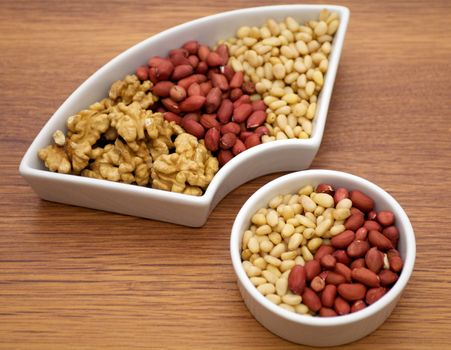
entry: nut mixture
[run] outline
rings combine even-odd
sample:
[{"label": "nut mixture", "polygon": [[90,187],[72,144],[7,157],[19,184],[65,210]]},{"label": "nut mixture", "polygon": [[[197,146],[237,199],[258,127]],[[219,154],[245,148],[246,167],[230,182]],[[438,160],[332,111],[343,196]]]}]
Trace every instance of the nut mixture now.
[{"label": "nut mixture", "polygon": [[313,20],[301,25],[289,16],[280,24],[270,19],[261,27],[242,27],[238,29],[236,37],[220,42],[213,49],[192,39],[178,48],[170,50],[167,57],[153,56],[148,61],[148,65],[136,68],[136,75],[130,75],[112,85],[107,98],[67,119],[67,136],[59,129],[53,135],[54,143],[39,151],[38,155],[50,171],[134,184],[194,195],[201,195],[218,169],[240,153],[263,142],[289,138],[307,138],[311,135],[317,97],[323,84],[333,37],[339,25],[338,15],[323,9],[317,22]]},{"label": "nut mixture", "polygon": [[206,148],[203,142],[188,134],[174,122],[165,121],[161,113],[154,113],[147,108],[152,107],[158,98],[150,92],[153,84],[149,80],[141,82],[135,75],[129,75],[124,80],[116,81],[111,87],[108,97],[67,119],[67,135],[58,129],[53,135],[54,143],[39,151],[38,156],[49,170],[67,174],[75,174],[89,177],[145,186],[150,185],[154,188],[195,195],[201,195],[218,169],[218,161]]},{"label": "nut mixture", "polygon": [[312,132],[312,121],[315,115],[317,99],[324,82],[324,76],[328,68],[328,57],[331,51],[333,37],[339,26],[339,19],[337,14],[322,10],[318,19],[309,21],[304,24],[299,24],[293,17],[287,17],[284,22],[278,23],[271,18],[261,28],[244,26],[238,29],[235,37],[229,39],[225,42],[229,47],[230,56],[229,63],[235,71],[245,73],[245,81],[254,83],[256,91],[268,107],[265,125],[270,134],[262,136],[262,142],[291,138],[309,138]]},{"label": "nut mixture", "polygon": [[139,67],[136,73],[141,80],[149,79],[155,84],[151,90],[153,94],[161,98],[156,107],[158,111],[163,113],[166,120],[175,122],[198,139],[204,139],[206,148],[212,152],[218,159],[221,166],[243,151],[261,143],[261,136],[268,133],[267,127],[262,126],[266,119],[265,104],[261,101],[252,102],[249,94],[255,92],[255,87],[253,83],[245,83],[243,72],[234,72],[230,66],[225,66],[229,58],[228,49],[223,43],[212,50],[196,41],[192,40],[169,52],[168,57],[151,57],[148,61],[148,65]]},{"label": "nut mixture", "polygon": [[349,191],[343,187],[335,189],[327,184],[319,184],[314,191],[313,186],[305,186],[296,194],[279,195],[270,200],[268,207],[259,210],[251,217],[252,225],[244,232],[242,240],[242,265],[247,275],[260,293],[272,302],[287,310],[309,316],[336,316],[358,311],[380,299],[397,280],[404,264],[397,249],[399,233],[394,223],[396,219],[391,211],[373,211],[374,203],[372,199],[360,191]]}]

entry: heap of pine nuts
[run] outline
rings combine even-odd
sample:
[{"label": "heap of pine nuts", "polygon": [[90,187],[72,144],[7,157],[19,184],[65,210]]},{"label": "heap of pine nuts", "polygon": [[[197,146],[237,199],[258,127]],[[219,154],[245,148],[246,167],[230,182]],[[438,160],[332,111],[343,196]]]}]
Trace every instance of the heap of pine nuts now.
[{"label": "heap of pine nuts", "polygon": [[230,56],[229,63],[235,71],[244,71],[246,81],[251,81],[255,84],[256,94],[251,97],[255,100],[262,98],[267,106],[267,119],[265,125],[269,129],[269,134],[262,137],[262,142],[291,138],[305,139],[310,137],[312,132],[312,121],[315,115],[317,97],[324,83],[324,75],[328,68],[328,57],[331,51],[331,43],[339,25],[338,14],[323,10],[320,14],[318,21],[312,20],[300,25],[293,17],[288,17],[280,24],[270,18],[261,28],[245,26],[238,29],[236,36],[227,40]]},{"label": "heap of pine nuts", "polygon": [[296,265],[302,265],[314,259],[314,254],[321,245],[330,245],[330,238],[339,234],[345,230],[344,222],[351,214],[352,201],[346,197],[335,204],[333,197],[326,193],[316,193],[312,186],[305,186],[296,194],[279,195],[270,200],[267,208],[260,209],[251,217],[252,224],[249,229],[245,231],[242,241],[242,265],[251,281],[264,296],[274,303],[288,310],[301,314],[309,315],[309,309],[302,301],[302,297],[291,292],[288,287],[288,279],[291,269]]}]

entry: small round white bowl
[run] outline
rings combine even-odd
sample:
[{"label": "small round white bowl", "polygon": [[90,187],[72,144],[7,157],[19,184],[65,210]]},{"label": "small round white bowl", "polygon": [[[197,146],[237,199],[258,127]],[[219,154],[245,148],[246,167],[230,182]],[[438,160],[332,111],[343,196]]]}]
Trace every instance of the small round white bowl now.
[{"label": "small round white bowl", "polygon": [[[327,170],[305,170],[283,176],[272,181],[261,188],[250,197],[243,206],[237,216],[232,229],[230,248],[232,261],[240,292],[246,305],[255,318],[265,327],[276,335],[296,343],[314,346],[332,346],[344,344],[360,339],[377,329],[391,314],[407,284],[413,270],[416,252],[415,238],[412,226],[405,212],[394,198],[378,186],[362,178],[347,173]],[[241,263],[241,244],[243,233],[249,226],[252,215],[259,209],[266,206],[270,199],[279,194],[296,193],[302,186],[310,184],[315,186],[321,183],[328,183],[336,187],[345,187],[350,190],[359,189],[374,199],[376,211],[390,210],[395,214],[397,227],[400,234],[398,249],[404,261],[404,266],[398,280],[392,288],[377,302],[358,312],[347,315],[327,318],[319,317],[306,317],[286,310],[274,304],[259,293],[245,273]]]}]

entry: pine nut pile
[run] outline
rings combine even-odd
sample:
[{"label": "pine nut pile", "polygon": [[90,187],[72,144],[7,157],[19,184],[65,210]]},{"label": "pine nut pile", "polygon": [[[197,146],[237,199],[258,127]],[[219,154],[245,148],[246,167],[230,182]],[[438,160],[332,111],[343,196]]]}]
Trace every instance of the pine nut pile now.
[{"label": "pine nut pile", "polygon": [[312,135],[312,121],[315,115],[318,97],[324,82],[324,76],[327,71],[329,63],[328,58],[332,48],[333,37],[339,26],[339,20],[337,14],[324,9],[317,20],[312,20],[300,25],[293,17],[287,17],[284,22],[278,23],[270,18],[261,28],[245,26],[238,29],[235,37],[229,39],[225,42],[229,47],[230,58],[229,63],[235,71],[243,71],[245,75],[245,81],[252,81],[255,85],[256,93],[252,99],[262,99],[268,107],[266,111],[268,113],[265,125],[270,132],[262,137],[262,142],[291,138],[307,139]]}]

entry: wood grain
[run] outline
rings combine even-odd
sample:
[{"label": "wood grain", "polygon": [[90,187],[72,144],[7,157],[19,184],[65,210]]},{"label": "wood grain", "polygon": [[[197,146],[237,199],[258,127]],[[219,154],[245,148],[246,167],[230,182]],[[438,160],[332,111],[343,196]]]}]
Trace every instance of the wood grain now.
[{"label": "wood grain", "polygon": [[[0,2],[0,70],[2,117],[0,137],[1,172],[0,223],[0,349],[197,349],[249,349],[302,348],[274,336],[255,321],[242,303],[230,263],[228,245],[231,226],[240,207],[255,190],[280,174],[261,177],[233,191],[217,206],[204,228],[196,229],[41,201],[18,174],[18,164],[27,147],[52,113],[88,76],[117,54],[148,36],[185,21],[226,10],[273,3],[269,1],[101,1],[4,1]],[[351,19],[332,98],[326,130],[321,148],[312,167],[347,171],[364,177],[388,190],[408,212],[416,232],[418,253],[413,277],[392,316],[373,334],[345,348],[352,349],[451,349],[451,244],[449,239],[451,223],[451,64],[451,3],[447,1],[343,1],[339,3],[351,9]]]}]

